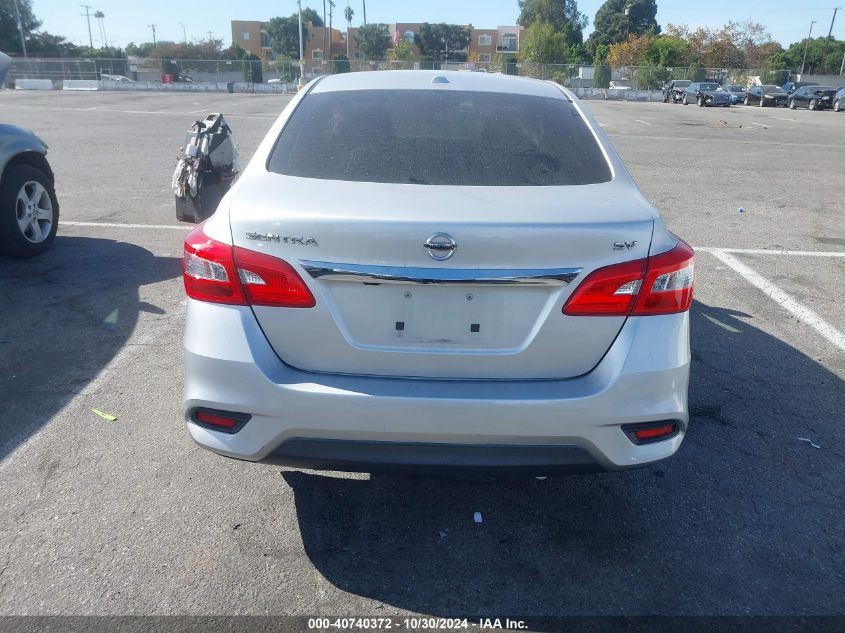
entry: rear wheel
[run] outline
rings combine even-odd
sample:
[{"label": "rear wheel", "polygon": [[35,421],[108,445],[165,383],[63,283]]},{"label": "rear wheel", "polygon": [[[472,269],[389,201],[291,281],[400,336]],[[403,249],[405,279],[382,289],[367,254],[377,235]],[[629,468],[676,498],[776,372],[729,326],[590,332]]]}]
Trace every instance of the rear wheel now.
[{"label": "rear wheel", "polygon": [[759,103],[759,107],[763,108],[764,106],[765,108],[765,102],[764,98],[761,97]]},{"label": "rear wheel", "polygon": [[750,101],[748,96],[745,96],[743,102],[745,106],[746,106],[750,105]]},{"label": "rear wheel", "polygon": [[697,101],[698,108],[699,107],[704,107],[704,99],[701,97],[699,97]]},{"label": "rear wheel", "polygon": [[817,108],[817,102],[815,99],[811,99],[808,104],[808,109],[811,110],[816,110]]},{"label": "rear wheel", "polygon": [[41,170],[30,165],[18,164],[8,168],[0,184],[0,253],[8,257],[27,258],[40,254],[49,249],[55,237],[58,225],[59,207],[52,180]]},{"label": "rear wheel", "polygon": [[796,109],[797,106],[794,99],[790,99],[788,103],[788,107],[793,110]]},{"label": "rear wheel", "polygon": [[682,104],[686,106],[687,104],[688,106],[688,101],[686,96],[685,94],[682,100]]},{"label": "rear wheel", "polygon": [[834,112],[839,112],[841,111],[841,107],[840,100],[836,99],[833,104],[833,108]]}]

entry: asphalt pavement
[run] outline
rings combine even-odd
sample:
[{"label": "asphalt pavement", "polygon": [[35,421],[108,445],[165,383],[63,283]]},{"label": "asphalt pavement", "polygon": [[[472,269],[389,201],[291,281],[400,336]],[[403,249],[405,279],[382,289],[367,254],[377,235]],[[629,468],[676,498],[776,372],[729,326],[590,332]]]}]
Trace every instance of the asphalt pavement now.
[{"label": "asphalt pavement", "polygon": [[[32,129],[49,143],[63,222],[53,249],[37,260],[0,262],[0,615],[223,614],[506,616],[559,615],[845,615],[845,304],[841,291],[845,277],[845,114],[736,107],[715,109],[657,103],[584,101],[610,136],[644,193],[663,213],[668,227],[699,249],[692,329],[691,424],[682,449],[669,461],[637,471],[546,479],[448,479],[315,473],[240,462],[206,452],[192,443],[181,416],[181,340],[185,309],[179,261],[186,227],[176,222],[169,180],[187,127],[208,112],[224,112],[246,160],[290,97],[229,94],[22,93],[0,92],[0,120]],[[92,407],[118,417],[113,423],[95,416]]]}]

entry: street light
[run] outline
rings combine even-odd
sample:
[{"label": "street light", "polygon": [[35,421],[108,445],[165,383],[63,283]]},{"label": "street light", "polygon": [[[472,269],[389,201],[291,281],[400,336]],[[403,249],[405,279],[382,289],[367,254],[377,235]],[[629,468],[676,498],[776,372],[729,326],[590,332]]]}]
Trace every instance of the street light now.
[{"label": "street light", "polygon": [[185,26],[182,22],[178,23],[181,27],[183,31],[183,40],[186,45],[187,45],[186,31]]},{"label": "street light", "polygon": [[810,28],[807,40],[803,57],[801,69],[798,76],[803,75],[809,45],[812,32],[813,26],[817,21],[813,20],[810,25]]}]

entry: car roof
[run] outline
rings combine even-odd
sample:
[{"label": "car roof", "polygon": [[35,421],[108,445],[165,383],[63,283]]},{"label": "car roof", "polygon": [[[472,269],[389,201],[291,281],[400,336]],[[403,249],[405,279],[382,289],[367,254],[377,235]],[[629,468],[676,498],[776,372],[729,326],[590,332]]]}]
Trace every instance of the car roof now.
[{"label": "car roof", "polygon": [[566,97],[558,85],[545,81],[495,73],[472,73],[451,71],[406,70],[374,71],[336,74],[319,78],[308,94],[315,94],[339,91],[362,90],[448,90],[491,92],[502,92],[562,99]]}]

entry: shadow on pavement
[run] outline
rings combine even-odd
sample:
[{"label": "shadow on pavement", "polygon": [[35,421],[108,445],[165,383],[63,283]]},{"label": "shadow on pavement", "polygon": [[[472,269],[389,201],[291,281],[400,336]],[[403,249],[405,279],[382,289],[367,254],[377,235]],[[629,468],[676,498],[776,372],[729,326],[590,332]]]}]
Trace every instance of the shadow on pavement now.
[{"label": "shadow on pavement", "polygon": [[[485,480],[376,476],[354,479],[284,470],[282,474],[294,492],[304,549],[317,570],[340,590],[414,612],[440,616],[704,614],[800,615],[845,613],[843,549],[843,458],[845,382],[797,350],[756,328],[747,316],[696,302],[693,309],[693,365],[691,383],[691,428],[678,455],[667,461],[638,471],[547,479]],[[816,449],[796,438],[809,437],[822,448]],[[483,513],[483,524],[472,523],[475,511]]]},{"label": "shadow on pavement", "polygon": [[35,259],[18,261],[0,259],[0,460],[31,435],[98,374],[124,345],[134,329],[140,310],[163,314],[160,308],[139,301],[139,286],[177,277],[181,274],[179,258],[157,257],[137,245],[111,240],[59,235],[50,251]]}]

